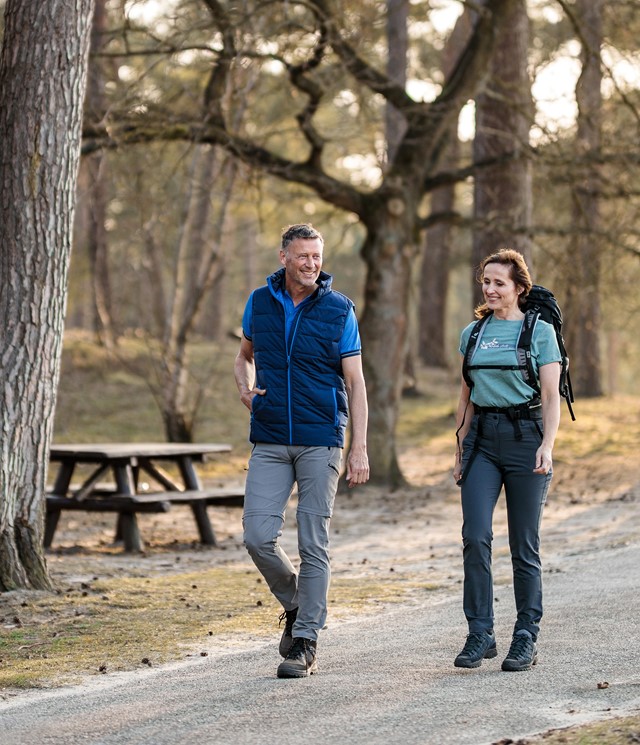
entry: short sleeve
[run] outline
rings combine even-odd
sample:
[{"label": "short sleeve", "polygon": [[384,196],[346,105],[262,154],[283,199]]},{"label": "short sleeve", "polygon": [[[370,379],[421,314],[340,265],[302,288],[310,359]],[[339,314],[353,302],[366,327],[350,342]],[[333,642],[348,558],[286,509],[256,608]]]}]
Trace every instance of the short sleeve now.
[{"label": "short sleeve", "polygon": [[242,321],[242,328],[244,336],[250,341],[252,337],[251,331],[252,325],[253,292],[252,292],[245,306]]},{"label": "short sleeve", "polygon": [[473,322],[466,326],[461,333],[459,350],[460,354],[464,355],[473,329],[476,323]]},{"label": "short sleeve", "polygon": [[355,309],[351,307],[346,318],[344,330],[339,345],[339,351],[342,358],[361,354],[361,342]]},{"label": "short sleeve", "polygon": [[538,367],[555,362],[560,362],[562,358],[556,337],[555,330],[552,325],[546,322],[539,320],[536,326],[534,337],[535,348],[535,356],[537,361]]}]

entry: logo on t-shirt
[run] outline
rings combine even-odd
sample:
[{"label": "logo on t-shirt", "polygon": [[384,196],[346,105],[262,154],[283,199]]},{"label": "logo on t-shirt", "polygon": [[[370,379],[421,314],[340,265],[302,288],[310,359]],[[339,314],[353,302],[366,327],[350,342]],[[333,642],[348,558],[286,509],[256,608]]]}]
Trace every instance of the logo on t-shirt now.
[{"label": "logo on t-shirt", "polygon": [[513,349],[513,344],[506,342],[500,342],[495,338],[490,341],[480,341],[480,349],[484,350],[499,349]]}]

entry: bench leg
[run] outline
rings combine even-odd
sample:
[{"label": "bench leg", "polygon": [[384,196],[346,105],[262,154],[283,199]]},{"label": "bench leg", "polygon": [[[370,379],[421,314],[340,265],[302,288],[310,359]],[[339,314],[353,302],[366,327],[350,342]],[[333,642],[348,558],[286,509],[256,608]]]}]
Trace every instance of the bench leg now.
[{"label": "bench leg", "polygon": [[143,551],[144,547],[140,534],[136,516],[135,513],[123,513],[119,513],[118,524],[118,532],[121,536],[124,543],[124,550],[128,552],[139,552]]},{"label": "bench leg", "polygon": [[[124,549],[128,552],[141,552],[144,547],[141,539],[136,516],[134,512],[120,512],[118,518],[116,532],[116,540],[121,539],[124,541]],[[121,494],[134,495],[136,492],[135,483],[135,479],[132,467],[127,463],[113,463],[112,468],[117,489]]]},{"label": "bench leg", "polygon": [[57,527],[61,512],[58,508],[57,510],[46,510],[44,541],[44,548],[50,548]]},{"label": "bench leg", "polygon": [[201,543],[207,545],[216,546],[218,545],[207,511],[206,502],[202,500],[192,502],[191,507],[198,528]]}]

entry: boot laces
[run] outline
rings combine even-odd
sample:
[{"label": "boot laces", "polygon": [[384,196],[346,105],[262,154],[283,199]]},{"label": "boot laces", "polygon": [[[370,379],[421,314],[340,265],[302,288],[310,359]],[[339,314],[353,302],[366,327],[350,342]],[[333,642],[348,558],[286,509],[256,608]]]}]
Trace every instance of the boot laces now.
[{"label": "boot laces", "polygon": [[[307,639],[303,637],[295,637],[291,647],[287,655],[287,659],[297,659],[302,655],[307,670],[309,667],[309,657],[313,655],[313,648],[311,642]],[[309,651],[312,654],[308,654]]]},{"label": "boot laces", "polygon": [[513,637],[507,657],[508,659],[519,660],[530,657],[533,649],[533,639],[527,634],[517,634]]},{"label": "boot laces", "polygon": [[469,656],[475,656],[486,644],[486,634],[483,632],[473,632],[468,634],[464,647],[460,655]]},{"label": "boot laces", "polygon": [[290,635],[292,634],[292,630],[296,619],[297,610],[295,609],[291,611],[285,611],[279,616],[278,621],[279,621],[278,625],[281,626],[283,621],[285,621],[285,628],[284,630],[285,634]]}]

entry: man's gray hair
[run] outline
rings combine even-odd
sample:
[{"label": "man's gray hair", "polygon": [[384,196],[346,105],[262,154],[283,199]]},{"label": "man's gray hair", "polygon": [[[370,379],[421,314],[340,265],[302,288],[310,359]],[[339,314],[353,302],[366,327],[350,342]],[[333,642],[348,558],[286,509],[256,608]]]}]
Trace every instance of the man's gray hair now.
[{"label": "man's gray hair", "polygon": [[324,241],[322,235],[310,224],[295,224],[287,227],[283,230],[281,242],[281,249],[286,252],[289,245],[294,241],[298,239],[319,239],[323,245]]}]

